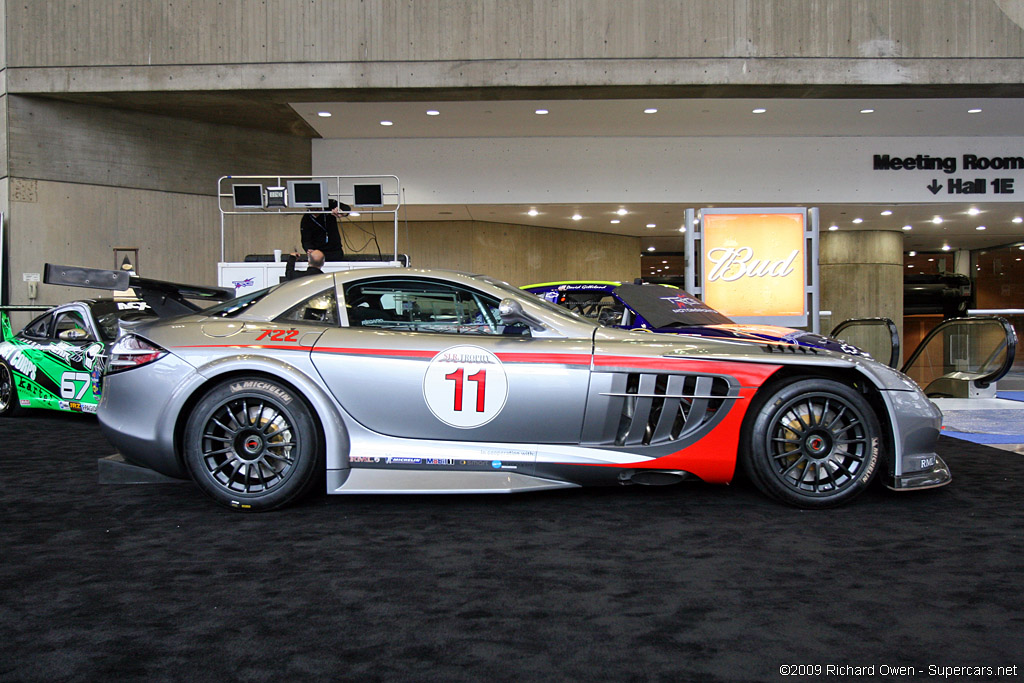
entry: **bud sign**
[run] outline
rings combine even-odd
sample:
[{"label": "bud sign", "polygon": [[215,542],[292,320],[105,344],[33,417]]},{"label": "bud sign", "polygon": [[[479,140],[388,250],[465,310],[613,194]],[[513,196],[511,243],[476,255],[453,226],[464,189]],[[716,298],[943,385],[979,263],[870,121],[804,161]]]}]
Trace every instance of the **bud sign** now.
[{"label": "bud sign", "polygon": [[804,316],[806,312],[806,260],[805,215],[801,213],[705,213],[702,220],[703,281],[703,300],[710,306],[732,317],[781,316]]}]

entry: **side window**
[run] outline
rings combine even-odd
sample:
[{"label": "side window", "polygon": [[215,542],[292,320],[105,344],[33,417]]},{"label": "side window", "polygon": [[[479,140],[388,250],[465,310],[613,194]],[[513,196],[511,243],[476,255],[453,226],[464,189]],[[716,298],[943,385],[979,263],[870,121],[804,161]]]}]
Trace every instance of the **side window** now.
[{"label": "side window", "polygon": [[339,326],[338,305],[334,287],[316,295],[299,304],[277,318],[277,322],[289,321],[307,324],[334,326]]},{"label": "side window", "polygon": [[56,316],[53,332],[53,338],[60,338],[61,333],[71,330],[79,330],[87,334],[90,339],[92,335],[80,312],[71,310],[60,313]]},{"label": "side window", "polygon": [[52,314],[48,312],[33,321],[25,327],[22,334],[28,337],[37,338],[46,338],[49,336],[50,324],[52,320]]},{"label": "side window", "polygon": [[350,326],[406,331],[469,335],[522,334],[517,328],[503,326],[497,313],[499,301],[476,291],[434,281],[403,279],[392,279],[349,284],[345,288],[346,309]]},{"label": "side window", "polygon": [[613,326],[627,323],[622,321],[626,310],[624,304],[610,294],[576,292],[566,295],[565,300],[558,303],[563,306],[590,319],[594,320],[604,326]]}]

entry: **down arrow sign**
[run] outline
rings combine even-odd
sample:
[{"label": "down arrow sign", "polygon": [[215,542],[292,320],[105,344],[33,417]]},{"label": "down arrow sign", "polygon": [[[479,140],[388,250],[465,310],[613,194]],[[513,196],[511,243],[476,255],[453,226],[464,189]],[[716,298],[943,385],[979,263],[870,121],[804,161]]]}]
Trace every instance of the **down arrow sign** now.
[{"label": "down arrow sign", "polygon": [[931,184],[925,187],[930,190],[933,195],[938,193],[942,189],[943,185],[938,182],[937,180],[933,179]]}]

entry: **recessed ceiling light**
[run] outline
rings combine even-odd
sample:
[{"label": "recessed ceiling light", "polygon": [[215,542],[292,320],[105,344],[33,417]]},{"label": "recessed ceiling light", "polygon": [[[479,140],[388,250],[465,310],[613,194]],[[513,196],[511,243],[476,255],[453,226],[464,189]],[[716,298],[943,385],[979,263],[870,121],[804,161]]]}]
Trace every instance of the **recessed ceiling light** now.
[{"label": "recessed ceiling light", "polygon": [[943,220],[941,216],[936,216],[932,219],[932,223],[938,225],[936,224],[940,224],[944,221]]},{"label": "recessed ceiling light", "polygon": [[664,260],[660,263],[665,264],[669,263],[668,262],[667,260]]},{"label": "recessed ceiling light", "polygon": [[645,225],[648,228],[655,228],[657,224],[653,223],[649,223]]},{"label": "recessed ceiling light", "polygon": [[535,109],[535,114],[540,115],[545,115],[549,113],[549,110],[545,109],[537,109],[536,111]]},{"label": "recessed ceiling light", "polygon": [[916,251],[911,251],[907,254],[911,257],[917,256],[916,255]]},{"label": "recessed ceiling light", "polygon": [[539,211],[535,209],[531,209],[526,213],[530,216],[535,216],[539,215]]},{"label": "recessed ceiling light", "polygon": [[651,246],[647,248],[648,253],[649,252],[653,252],[655,251],[655,247],[653,246]]},{"label": "recessed ceiling light", "polygon": [[619,224],[622,222],[618,219],[613,219],[609,222],[612,224]]},{"label": "recessed ceiling light", "polygon": [[766,108],[756,108],[752,110],[752,113],[757,114],[762,114],[766,112]]},{"label": "recessed ceiling light", "polygon": [[582,219],[582,215],[581,215],[577,213],[571,217],[573,221],[578,221]]},{"label": "recessed ceiling light", "polygon": [[934,262],[934,258],[930,258],[929,257],[928,262]]},{"label": "recessed ceiling light", "polygon": [[437,110],[427,110],[426,113],[429,116],[437,116],[441,113]]},{"label": "recessed ceiling light", "polygon": [[653,114],[658,112],[658,108],[647,108],[643,110],[645,114]]},{"label": "recessed ceiling light", "polygon": [[976,230],[981,231],[986,230],[987,228],[987,226],[982,225],[976,227]]},{"label": "recessed ceiling light", "polygon": [[320,111],[316,114],[320,117],[327,118],[332,116],[332,113],[328,111]]},{"label": "recessed ceiling light", "polygon": [[863,222],[863,219],[861,218],[856,218],[851,221],[855,224],[859,224]]},{"label": "recessed ceiling light", "polygon": [[387,120],[382,120],[381,122],[380,120],[380,125],[385,126],[392,126],[394,122]]},{"label": "recessed ceiling light", "polygon": [[619,208],[616,213],[621,216],[627,215],[628,211],[627,210],[623,208]]},{"label": "recessed ceiling light", "polygon": [[688,230],[687,229],[685,225],[679,228],[679,232],[684,233]]},{"label": "recessed ceiling light", "polygon": [[885,216],[893,215],[891,214],[894,213],[890,210],[885,210],[880,213],[880,215]]},{"label": "recessed ceiling light", "polygon": [[836,231],[838,230],[838,226],[836,225],[832,225],[827,229],[830,231]]},{"label": "recessed ceiling light", "polygon": [[908,264],[907,268],[914,268],[914,264]]},{"label": "recessed ceiling light", "polygon": [[912,226],[910,225],[904,225],[903,227],[902,225],[902,230],[907,231],[912,230]]},{"label": "recessed ceiling light", "polygon": [[978,108],[968,109],[968,113],[971,114],[981,113],[983,109]]},{"label": "recessed ceiling light", "polygon": [[951,248],[948,244],[944,244],[942,247],[942,250],[945,251],[949,251]]},{"label": "recessed ceiling light", "polygon": [[1024,250],[1024,245],[1021,246],[1017,248],[1020,250]]},{"label": "recessed ceiling light", "polygon": [[867,108],[865,109],[860,110],[860,113],[865,114],[867,114],[874,113],[875,109]]},{"label": "recessed ceiling light", "polygon": [[1024,218],[1023,218],[1019,216],[1018,217],[1014,217],[1012,220],[1013,223],[1018,224],[1024,222]]},{"label": "recessed ceiling light", "polygon": [[972,207],[968,209],[967,213],[972,216],[978,215],[980,212],[979,208],[974,207]]}]

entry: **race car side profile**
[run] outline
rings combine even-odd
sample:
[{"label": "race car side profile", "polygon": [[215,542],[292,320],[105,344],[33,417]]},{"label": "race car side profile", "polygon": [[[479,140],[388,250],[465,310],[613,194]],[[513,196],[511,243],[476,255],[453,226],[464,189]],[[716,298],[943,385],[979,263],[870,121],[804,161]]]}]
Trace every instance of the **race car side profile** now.
[{"label": "race car side profile", "polygon": [[811,332],[770,325],[739,324],[685,291],[670,285],[640,284],[596,280],[538,283],[521,288],[555,304],[593,319],[603,325],[618,328],[770,342],[788,343],[835,351],[853,355],[871,355],[854,345]]},{"label": "race car side profile", "polygon": [[123,335],[111,349],[98,414],[102,431],[127,461],[175,477],[190,478],[215,501],[238,510],[272,510],[296,500],[323,475],[331,494],[514,492],[596,485],[667,484],[692,479],[725,484],[741,469],[768,495],[792,505],[815,508],[844,504],[861,493],[880,472],[889,488],[907,490],[940,486],[951,480],[948,468],[933,450],[941,422],[939,411],[907,377],[866,357],[789,344],[651,334],[606,328],[493,278],[448,271],[393,268],[344,271],[291,280],[185,316],[142,324]]}]

